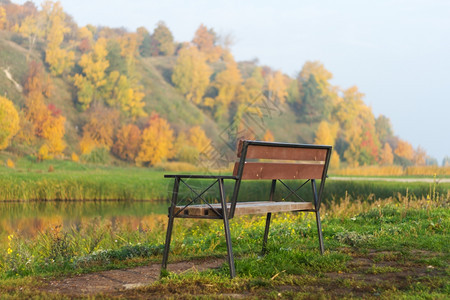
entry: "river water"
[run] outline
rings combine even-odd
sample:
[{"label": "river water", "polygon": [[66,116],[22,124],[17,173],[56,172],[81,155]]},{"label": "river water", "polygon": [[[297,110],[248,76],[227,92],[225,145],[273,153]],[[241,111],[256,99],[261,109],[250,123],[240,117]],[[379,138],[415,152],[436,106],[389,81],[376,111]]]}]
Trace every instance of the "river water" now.
[{"label": "river water", "polygon": [[68,228],[84,223],[91,222],[94,220],[99,221],[121,222],[138,223],[144,220],[148,220],[161,215],[167,214],[169,202],[157,201],[33,201],[29,202],[0,202],[0,237],[13,233],[19,233],[23,236],[32,238],[37,234],[55,226],[61,226]]}]

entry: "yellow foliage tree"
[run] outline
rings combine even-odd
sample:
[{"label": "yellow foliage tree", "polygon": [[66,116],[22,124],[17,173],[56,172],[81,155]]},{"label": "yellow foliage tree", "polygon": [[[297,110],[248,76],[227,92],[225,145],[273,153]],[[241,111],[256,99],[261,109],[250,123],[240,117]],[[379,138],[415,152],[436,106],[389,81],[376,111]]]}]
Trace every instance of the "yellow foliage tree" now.
[{"label": "yellow foliage tree", "polygon": [[286,79],[283,74],[279,71],[269,75],[267,81],[267,89],[271,99],[275,101],[280,101],[278,102],[284,103],[286,98],[288,94],[287,90],[287,86]]},{"label": "yellow foliage tree", "polygon": [[[28,38],[28,50],[26,59],[28,62],[29,58],[29,57],[37,39],[38,38],[40,38],[44,36],[44,31],[42,19],[38,14],[38,16],[32,15],[28,15],[22,22],[18,30],[22,35]],[[1,7],[0,10],[2,9]]]},{"label": "yellow foliage tree", "polygon": [[194,147],[200,152],[204,150],[208,145],[210,145],[211,141],[206,135],[206,134],[203,129],[199,126],[195,126],[190,129],[188,133],[188,144],[193,147]]},{"label": "yellow foliage tree", "polygon": [[3,30],[7,28],[7,23],[6,12],[4,8],[2,7],[0,7],[0,30]]},{"label": "yellow foliage tree", "polygon": [[274,141],[274,137],[272,133],[269,129],[267,129],[264,135],[263,140],[263,141],[272,142]]},{"label": "yellow foliage tree", "polygon": [[105,72],[109,65],[108,59],[107,61],[106,57],[108,53],[106,47],[107,41],[103,38],[99,38],[95,44],[91,52],[83,55],[78,63],[83,70],[85,77],[97,88],[102,86],[106,83],[105,76]]},{"label": "yellow foliage tree", "polygon": [[318,127],[315,138],[314,143],[320,145],[331,145],[333,146],[335,142],[339,128],[339,124],[337,123],[331,125],[326,121],[321,121]]},{"label": "yellow foliage tree", "polygon": [[217,90],[217,95],[214,100],[213,104],[215,109],[215,115],[216,119],[220,119],[227,111],[231,102],[236,101],[238,97],[238,93],[240,89],[242,82],[242,76],[238,67],[230,53],[226,59],[226,69],[219,73],[216,77],[213,85]]},{"label": "yellow foliage tree", "polygon": [[397,147],[394,152],[397,155],[406,159],[411,160],[412,160],[414,156],[414,152],[413,148],[410,143],[406,142],[408,141],[399,140]]},{"label": "yellow foliage tree", "polygon": [[334,169],[338,169],[340,166],[340,159],[339,154],[335,151],[333,151],[330,158],[330,168]]},{"label": "yellow foliage tree", "polygon": [[164,159],[169,159],[174,156],[173,149],[173,144],[174,140],[173,131],[170,127],[169,123],[164,119],[155,114],[153,114],[150,119],[148,127],[143,130],[141,147],[135,162],[139,164],[147,164],[154,165],[160,162]]},{"label": "yellow foliage tree", "polygon": [[394,160],[394,157],[391,146],[387,143],[385,143],[385,144],[382,150],[381,149],[380,159],[380,163],[384,165],[392,165]]},{"label": "yellow foliage tree", "polygon": [[145,95],[144,93],[137,89],[133,89],[128,79],[125,75],[119,75],[118,71],[114,71],[110,73],[108,80],[109,89],[110,87],[111,91],[111,96],[107,98],[107,102],[110,106],[118,108],[128,116],[131,116],[134,120],[138,117],[142,117],[147,115],[143,109],[146,104],[142,101]]},{"label": "yellow foliage tree", "polygon": [[212,72],[210,68],[207,64],[204,55],[198,51],[197,47],[185,47],[179,51],[179,53],[176,64],[172,76],[172,80],[175,85],[187,99],[196,104],[201,104],[203,96],[210,82],[210,77]]},{"label": "yellow foliage tree", "polygon": [[45,1],[42,5],[42,13],[44,14],[47,24],[46,36],[47,42],[47,46],[45,54],[45,61],[49,64],[52,75],[60,75],[66,70],[72,67],[74,63],[74,52],[65,50],[60,47],[64,39],[64,34],[69,32],[70,30],[65,23],[65,14],[60,3],[58,2]]},{"label": "yellow foliage tree", "polygon": [[82,68],[83,72],[82,74],[77,74],[73,77],[74,83],[78,90],[77,93],[78,101],[81,105],[82,109],[85,110],[89,107],[96,94],[98,89],[106,84],[105,72],[109,65],[109,63],[106,57],[108,53],[106,47],[107,39],[101,38],[97,40],[97,41],[92,50],[88,53],[83,54],[78,64]]},{"label": "yellow foliage tree", "polygon": [[54,155],[58,155],[62,154],[62,151],[67,147],[63,139],[65,132],[65,127],[64,127],[66,119],[60,115],[52,115],[48,118],[47,118],[43,125],[42,137],[46,139],[46,144],[48,148],[48,153]]},{"label": "yellow foliage tree", "polygon": [[0,150],[4,149],[8,146],[10,141],[14,135],[18,132],[19,128],[19,116],[17,111],[11,101],[4,97],[0,96]]}]

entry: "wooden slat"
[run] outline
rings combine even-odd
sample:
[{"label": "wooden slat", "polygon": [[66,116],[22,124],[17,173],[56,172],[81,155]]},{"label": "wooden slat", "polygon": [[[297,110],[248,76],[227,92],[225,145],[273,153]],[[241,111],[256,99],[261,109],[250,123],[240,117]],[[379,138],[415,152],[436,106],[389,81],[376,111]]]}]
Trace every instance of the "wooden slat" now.
[{"label": "wooden slat", "polygon": [[[279,212],[301,211],[310,210],[314,210],[314,205],[310,202],[280,202],[260,201],[258,202],[239,202],[236,204],[235,215],[260,214],[264,214],[270,212],[274,213]],[[180,217],[196,217],[217,216],[214,210],[209,206],[205,204],[200,205],[192,205],[183,210],[179,216]],[[222,213],[221,204],[210,204],[215,209],[221,214]],[[175,213],[184,208],[182,206],[176,206]],[[226,205],[230,208],[230,202]]]},{"label": "wooden slat", "polygon": [[[243,169],[242,179],[310,179],[321,179],[325,165],[321,164],[300,164],[278,163],[270,163],[246,162]],[[238,167],[239,163],[236,163],[234,168],[233,175],[237,176]]]},{"label": "wooden slat", "polygon": [[[325,161],[328,149],[318,148],[299,148],[276,146],[271,146],[249,145],[247,149],[246,159],[265,159],[288,160],[318,161]],[[241,149],[238,149],[238,158],[241,154]]]}]

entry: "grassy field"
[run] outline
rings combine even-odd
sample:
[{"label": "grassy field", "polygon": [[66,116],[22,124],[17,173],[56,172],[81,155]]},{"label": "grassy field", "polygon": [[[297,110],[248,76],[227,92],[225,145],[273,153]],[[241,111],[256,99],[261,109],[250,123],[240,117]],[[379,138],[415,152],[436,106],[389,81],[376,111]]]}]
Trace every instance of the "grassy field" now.
[{"label": "grassy field", "polygon": [[[264,217],[244,217],[231,220],[232,239],[236,257],[237,279],[230,280],[226,263],[219,268],[200,272],[194,270],[184,274],[171,274],[147,286],[112,294],[90,296],[99,299],[114,297],[131,298],[149,297],[216,298],[223,294],[248,297],[274,299],[329,298],[446,299],[450,296],[449,275],[449,219],[448,196],[441,195],[432,199],[401,196],[368,202],[363,199],[342,198],[338,203],[329,203],[322,211],[326,252],[322,257],[318,250],[317,235],[313,214],[277,214],[273,221],[268,245],[269,253],[261,257],[260,252],[264,227]],[[26,297],[61,299],[65,295],[47,294],[46,288],[50,279],[59,278],[102,270],[131,267],[160,261],[167,218],[162,216],[139,224],[90,222],[63,232],[60,225],[40,234],[33,239],[26,239],[13,233],[8,238],[7,242],[0,246],[0,290],[4,299],[19,299]],[[203,259],[210,257],[224,257],[226,253],[222,222],[216,221],[176,220],[170,262]]]}]

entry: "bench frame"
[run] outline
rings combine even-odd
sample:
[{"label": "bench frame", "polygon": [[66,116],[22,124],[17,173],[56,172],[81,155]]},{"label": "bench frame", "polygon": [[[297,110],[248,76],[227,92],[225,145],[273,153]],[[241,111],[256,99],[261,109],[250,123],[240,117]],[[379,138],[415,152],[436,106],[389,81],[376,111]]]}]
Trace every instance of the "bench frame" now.
[{"label": "bench frame", "polygon": [[[233,175],[228,176],[218,175],[164,175],[165,178],[173,178],[174,180],[165,244],[162,263],[162,269],[166,270],[172,233],[175,218],[223,219],[227,251],[227,258],[230,269],[230,277],[234,278],[236,274],[231,239],[229,220],[236,215],[245,214],[266,213],[266,222],[263,242],[262,253],[265,255],[272,213],[290,211],[303,211],[315,213],[318,233],[320,251],[323,255],[324,249],[321,225],[319,212],[331,154],[332,146],[252,141],[240,141],[237,155],[240,159],[235,165]],[[237,202],[241,181],[248,179],[264,179],[272,181],[268,202]],[[257,154],[263,157],[278,155],[273,151],[269,155],[267,150],[283,150],[295,151],[300,154],[293,158],[288,155],[282,158],[283,160],[318,160],[318,163],[300,165],[296,164],[284,164],[256,163],[248,162],[255,154],[255,148]],[[293,195],[298,200],[305,201],[296,192],[310,181],[313,197],[312,202],[274,202],[273,198],[277,181],[281,183],[290,193],[283,200]],[[196,195],[187,205],[176,206],[179,202],[178,195],[180,185],[184,185]],[[192,179],[208,179],[214,182],[201,192],[197,192],[186,182]],[[211,204],[203,198],[204,194],[217,184],[219,188],[219,204]],[[299,187],[293,189],[283,182],[285,175],[277,176],[278,170],[282,173],[289,173],[287,179],[294,179],[305,180]],[[226,200],[224,185],[224,180],[234,180],[235,182],[232,196],[228,204]],[[200,200],[205,204],[197,205],[193,204],[196,200]],[[318,189],[315,180],[320,178],[320,184]],[[253,165],[255,170],[244,172],[244,168],[252,169]],[[264,173],[263,167],[267,167],[269,171]],[[247,157],[249,148],[252,153]],[[302,153],[308,153],[305,157]]]}]

